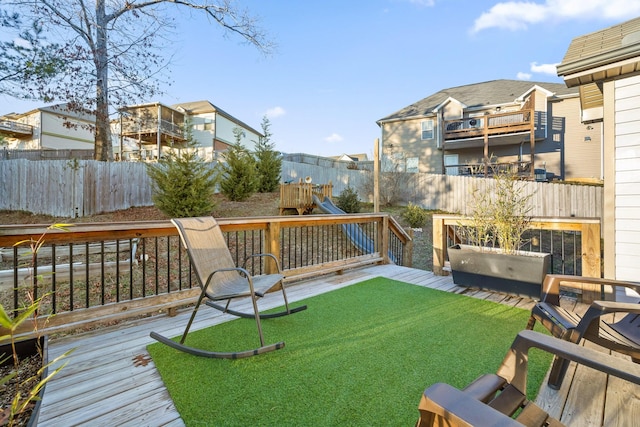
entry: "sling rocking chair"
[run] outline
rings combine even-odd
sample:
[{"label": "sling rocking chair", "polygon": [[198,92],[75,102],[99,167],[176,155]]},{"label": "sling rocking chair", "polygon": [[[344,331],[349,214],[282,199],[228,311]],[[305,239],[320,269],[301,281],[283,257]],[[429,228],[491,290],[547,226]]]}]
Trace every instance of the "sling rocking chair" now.
[{"label": "sling rocking chair", "polygon": [[[151,332],[151,337],[178,350],[202,357],[234,359],[248,357],[283,348],[285,342],[278,342],[274,344],[265,344],[260,319],[279,317],[305,310],[307,305],[293,308],[289,307],[282,274],[277,258],[271,254],[254,254],[247,257],[242,267],[236,267],[219,226],[214,217],[198,217],[196,218],[183,218],[170,220],[177,228],[183,244],[187,250],[192,265],[202,290],[183,334],[178,343],[155,332]],[[192,347],[183,344],[202,301],[208,306],[235,316],[255,319],[258,331],[260,346],[254,349],[237,352],[215,352]],[[261,314],[258,309],[257,301],[267,293],[281,290],[284,301],[284,311],[266,314]],[[252,276],[245,268],[247,261],[256,257],[266,261],[271,260],[275,269],[270,273]],[[251,313],[229,309],[232,300],[250,296],[253,310]]]}]

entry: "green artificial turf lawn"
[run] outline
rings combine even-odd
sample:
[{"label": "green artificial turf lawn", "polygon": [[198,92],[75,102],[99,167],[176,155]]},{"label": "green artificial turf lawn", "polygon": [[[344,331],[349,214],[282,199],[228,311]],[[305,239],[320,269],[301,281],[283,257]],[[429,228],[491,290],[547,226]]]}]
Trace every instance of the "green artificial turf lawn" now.
[{"label": "green artificial turf lawn", "polygon": [[[417,406],[425,388],[436,382],[446,382],[460,389],[482,374],[496,371],[516,334],[526,326],[530,311],[381,278],[370,280],[317,296],[295,304],[308,304],[308,310],[289,316],[261,321],[266,342],[286,341],[284,349],[244,359],[234,360],[211,359],[188,355],[156,342],[147,347],[186,426],[308,425],[335,426],[413,426],[418,418]],[[189,334],[185,344],[207,350],[236,351],[257,347],[259,342],[254,320],[238,319]],[[528,377],[529,397],[535,396],[550,364],[551,355],[532,349]]]}]

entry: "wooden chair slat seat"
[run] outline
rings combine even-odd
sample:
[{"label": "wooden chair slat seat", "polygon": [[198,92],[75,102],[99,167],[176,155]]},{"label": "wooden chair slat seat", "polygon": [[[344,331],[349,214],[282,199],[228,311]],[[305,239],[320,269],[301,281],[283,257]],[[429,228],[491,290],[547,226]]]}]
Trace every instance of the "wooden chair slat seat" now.
[{"label": "wooden chair slat seat", "polygon": [[[640,304],[626,302],[604,301],[594,301],[583,316],[568,310],[560,306],[560,287],[580,289],[584,283],[612,287],[614,296],[617,288],[628,288],[636,291],[640,291],[640,285],[634,283],[615,280],[580,276],[560,275],[549,274],[545,278],[542,287],[541,300],[533,307],[527,329],[533,329],[537,320],[556,337],[565,340],[576,343],[583,339],[593,342],[601,346],[630,356],[634,362],[640,363]],[[568,361],[555,357],[548,383],[551,388],[558,389],[561,385],[569,365]],[[607,315],[614,315],[618,317],[612,321],[607,320]]]},{"label": "wooden chair slat seat", "polygon": [[567,360],[571,360],[602,372],[618,377],[636,384],[640,384],[640,365],[632,362],[557,338],[529,330],[524,330],[517,335],[496,374],[485,374],[461,390],[444,383],[434,384],[425,390],[418,407],[420,415],[416,427],[423,427],[520,426],[524,425],[532,427],[547,426],[555,427],[564,425],[560,421],[552,417],[540,407],[526,398],[526,386],[528,363],[528,353],[530,348],[537,348]]}]

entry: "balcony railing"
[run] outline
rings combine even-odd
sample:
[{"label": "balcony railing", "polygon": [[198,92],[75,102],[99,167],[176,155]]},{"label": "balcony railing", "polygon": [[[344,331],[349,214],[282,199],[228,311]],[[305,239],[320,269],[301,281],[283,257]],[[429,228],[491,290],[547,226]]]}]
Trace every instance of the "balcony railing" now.
[{"label": "balcony railing", "polygon": [[0,133],[7,134],[13,136],[28,136],[33,134],[33,126],[10,120],[0,120]]},{"label": "balcony railing", "polygon": [[[48,230],[44,236],[45,245],[34,256],[25,245],[13,246],[18,242],[38,238],[46,232],[44,226],[0,226],[0,301],[7,311],[15,311],[30,298],[45,296],[42,312],[54,314],[45,326],[50,330],[67,329],[79,324],[89,324],[167,310],[194,302],[199,292],[198,285],[174,226],[168,221],[78,224],[66,231]],[[240,265],[249,254],[269,252],[277,256],[289,282],[368,264],[387,263],[393,258],[398,264],[410,266],[410,238],[388,214],[363,214],[359,215],[324,215],[223,219],[218,220],[234,260]],[[363,246],[351,240],[343,231],[344,226],[359,227],[361,237],[367,239],[368,245]],[[263,273],[264,266],[257,263],[246,266],[252,274]],[[25,325],[25,330],[31,329],[32,325]]]},{"label": "balcony railing", "polygon": [[[133,119],[122,120],[122,135],[135,138],[139,135],[157,134],[158,130],[158,121],[154,119],[145,120],[143,124],[137,120]],[[181,139],[185,138],[184,128],[183,124],[173,122],[165,120],[160,120],[160,131],[161,133],[170,137]]]},{"label": "balcony railing", "polygon": [[509,112],[492,114],[476,117],[469,117],[458,119],[444,121],[444,137],[445,141],[487,136],[502,135],[512,133],[531,131],[531,120],[534,116],[532,110],[527,109],[513,112]]}]

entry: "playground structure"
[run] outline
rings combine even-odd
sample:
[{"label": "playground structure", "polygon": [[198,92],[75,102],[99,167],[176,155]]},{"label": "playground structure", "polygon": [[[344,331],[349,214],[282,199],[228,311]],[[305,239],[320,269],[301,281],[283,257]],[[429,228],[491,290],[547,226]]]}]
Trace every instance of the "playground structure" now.
[{"label": "playground structure", "polygon": [[[370,254],[375,252],[375,245],[373,239],[366,234],[358,224],[351,223],[349,224],[342,224],[342,230],[356,248],[365,254]],[[326,196],[322,201],[315,195],[313,195],[313,200],[314,204],[322,213],[329,214],[336,214],[340,215],[347,213],[339,208]],[[389,258],[392,262],[397,264],[397,257],[390,251],[388,252]]]},{"label": "playground structure", "polygon": [[298,183],[281,183],[280,188],[280,197],[279,214],[283,215],[285,209],[296,209],[299,215],[307,214],[311,213],[316,206],[313,197],[324,198],[331,200],[333,188],[331,181],[327,184],[312,184],[309,176],[303,181],[301,178]]}]

